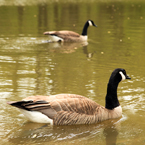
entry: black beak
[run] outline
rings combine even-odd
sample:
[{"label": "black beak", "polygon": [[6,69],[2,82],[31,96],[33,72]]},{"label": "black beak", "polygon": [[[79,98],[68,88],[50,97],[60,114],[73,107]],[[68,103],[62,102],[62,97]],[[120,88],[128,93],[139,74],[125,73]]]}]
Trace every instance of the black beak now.
[{"label": "black beak", "polygon": [[98,26],[94,24],[95,28],[96,27]]},{"label": "black beak", "polygon": [[126,75],[126,79],[132,79],[130,77]]}]

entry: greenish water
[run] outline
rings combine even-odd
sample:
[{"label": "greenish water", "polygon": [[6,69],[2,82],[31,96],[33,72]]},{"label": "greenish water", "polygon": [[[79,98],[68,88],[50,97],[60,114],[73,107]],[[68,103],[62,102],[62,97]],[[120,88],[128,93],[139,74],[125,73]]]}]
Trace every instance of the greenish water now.
[{"label": "greenish water", "polygon": [[[74,144],[80,144],[89,145],[94,144],[105,145],[111,145],[115,143],[118,145],[133,145],[131,144],[141,145],[145,144],[145,125],[144,121],[145,105],[145,91],[144,87],[145,79],[145,40],[145,1],[103,1],[65,1],[30,1],[0,1],[0,102],[1,109],[0,112],[0,134],[1,144]],[[126,69],[127,73],[132,79],[128,81],[121,82],[118,89],[118,94],[120,103],[123,109],[123,117],[116,120],[109,120],[93,125],[61,126],[53,126],[28,122],[16,108],[7,105],[6,102],[10,100],[20,100],[28,96],[35,95],[50,95],[62,93],[71,93],[83,95],[95,101],[104,106],[105,102],[106,87],[111,73],[114,69],[119,67]],[[88,44],[68,43],[62,45],[55,43],[46,43],[48,39],[42,32],[52,30],[72,30],[81,33],[84,24],[88,19],[92,19],[98,27],[90,27],[88,30]]]}]

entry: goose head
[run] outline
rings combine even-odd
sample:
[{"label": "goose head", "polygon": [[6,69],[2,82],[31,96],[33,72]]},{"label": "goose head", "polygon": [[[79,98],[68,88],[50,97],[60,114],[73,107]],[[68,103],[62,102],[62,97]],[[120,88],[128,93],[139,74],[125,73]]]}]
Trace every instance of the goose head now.
[{"label": "goose head", "polygon": [[88,20],[87,22],[89,26],[92,26],[97,27],[97,25],[95,25],[95,24],[92,20]]},{"label": "goose head", "polygon": [[114,70],[111,75],[110,80],[115,80],[119,82],[124,80],[127,79],[131,79],[127,74],[125,70],[126,69],[118,68]]}]

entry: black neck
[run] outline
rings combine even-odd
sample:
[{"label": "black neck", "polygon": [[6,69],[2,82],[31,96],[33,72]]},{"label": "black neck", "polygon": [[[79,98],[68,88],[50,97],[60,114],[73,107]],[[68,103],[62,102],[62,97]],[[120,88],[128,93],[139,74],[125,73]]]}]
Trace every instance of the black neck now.
[{"label": "black neck", "polygon": [[89,26],[89,25],[88,21],[87,21],[84,26],[82,33],[83,36],[87,36],[87,30]]},{"label": "black neck", "polygon": [[106,99],[106,103],[105,107],[108,109],[112,109],[111,110],[120,105],[118,100],[117,93],[117,88],[120,81],[118,81],[110,80],[108,84],[107,91]]}]

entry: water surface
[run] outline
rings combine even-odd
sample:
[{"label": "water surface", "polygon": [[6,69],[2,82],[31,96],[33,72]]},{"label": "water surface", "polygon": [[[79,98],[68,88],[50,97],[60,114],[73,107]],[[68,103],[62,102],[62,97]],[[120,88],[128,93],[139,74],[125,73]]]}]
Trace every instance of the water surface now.
[{"label": "water surface", "polygon": [[[145,125],[144,121],[145,95],[144,85],[145,81],[145,48],[144,50],[145,43],[144,39],[145,29],[145,1],[118,1],[114,2],[110,0],[108,1],[83,1],[67,1],[30,1],[21,1],[20,3],[16,1],[11,1],[11,3],[4,2],[0,2],[0,99],[1,103],[0,118],[0,132],[1,144],[88,144],[110,145],[114,143],[124,145],[133,145],[131,144],[141,145],[145,143]],[[105,102],[106,87],[111,73],[114,69],[120,67],[126,69],[127,73],[132,79],[119,83],[118,94],[120,103],[123,109],[123,114],[121,118],[113,120],[109,120],[93,125],[59,126],[52,126],[44,124],[38,124],[27,121],[16,108],[7,105],[6,102],[10,100],[20,100],[27,96],[36,95],[50,95],[62,93],[71,93],[83,95],[95,101],[104,106]],[[89,27],[88,32],[89,39],[87,43],[68,43],[64,44],[52,43],[47,43],[48,38],[42,35],[44,31],[53,30],[72,30],[81,33],[84,24],[88,19],[92,19],[98,27]]]}]

